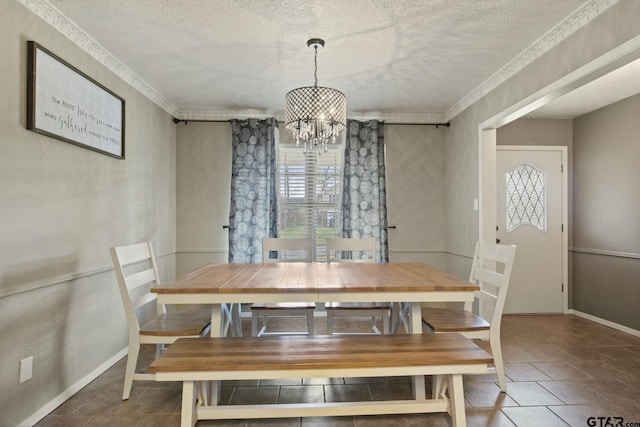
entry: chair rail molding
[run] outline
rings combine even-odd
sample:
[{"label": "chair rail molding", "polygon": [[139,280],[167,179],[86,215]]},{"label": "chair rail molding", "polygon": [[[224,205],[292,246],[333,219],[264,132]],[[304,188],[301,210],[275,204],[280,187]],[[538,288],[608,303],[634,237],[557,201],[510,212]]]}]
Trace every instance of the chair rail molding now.
[{"label": "chair rail molding", "polygon": [[634,253],[614,251],[598,249],[588,248],[582,248],[572,247],[569,252],[600,255],[607,256],[627,258],[636,259],[640,259],[640,253]]},{"label": "chair rail molding", "polygon": [[[106,267],[99,267],[94,269],[59,275],[49,277],[45,279],[37,280],[32,281],[30,284],[22,284],[18,286],[9,287],[5,289],[0,288],[0,298],[2,298],[21,293],[28,292],[42,288],[53,286],[96,275],[112,271],[114,270],[113,266]],[[169,252],[155,256],[158,259],[169,256],[174,256],[178,252]]]}]

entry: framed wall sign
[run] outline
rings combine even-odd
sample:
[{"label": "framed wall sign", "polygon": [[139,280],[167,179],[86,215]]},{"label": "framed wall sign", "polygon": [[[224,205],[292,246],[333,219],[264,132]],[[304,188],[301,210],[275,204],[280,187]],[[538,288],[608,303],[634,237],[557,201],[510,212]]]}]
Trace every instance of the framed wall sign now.
[{"label": "framed wall sign", "polygon": [[52,53],[34,41],[28,41],[27,110],[27,129],[120,159],[125,159],[125,100]]}]

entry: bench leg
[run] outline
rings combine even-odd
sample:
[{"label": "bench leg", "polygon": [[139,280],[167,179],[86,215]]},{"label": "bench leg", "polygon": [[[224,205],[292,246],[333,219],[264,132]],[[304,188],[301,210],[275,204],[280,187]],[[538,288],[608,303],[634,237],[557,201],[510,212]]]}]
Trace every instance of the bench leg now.
[{"label": "bench leg", "polygon": [[441,375],[433,375],[432,378],[432,398],[437,399],[435,398],[440,398],[444,397],[445,391],[446,393],[445,383],[443,380],[443,376]]},{"label": "bench leg", "polygon": [[255,337],[258,336],[258,314],[256,310],[252,310],[251,323],[251,336]]},{"label": "bench leg", "polygon": [[330,335],[333,333],[333,314],[332,310],[327,310],[326,313],[326,320],[327,334]]},{"label": "bench leg", "polygon": [[390,321],[388,313],[385,310],[382,314],[382,319],[383,333],[384,335],[388,335],[390,332]]},{"label": "bench leg", "polygon": [[415,400],[426,400],[425,381],[425,375],[413,376],[413,396]]},{"label": "bench leg", "polygon": [[453,427],[466,427],[466,420],[464,399],[462,374],[455,374],[453,375],[449,375],[447,379],[449,384],[449,400],[450,412],[452,419],[452,423]]},{"label": "bench leg", "polygon": [[207,394],[208,398],[207,403],[208,406],[216,406],[220,403],[221,389],[221,381],[216,380],[206,381],[207,385]]},{"label": "bench leg", "polygon": [[182,401],[181,420],[181,427],[194,427],[197,421],[196,403],[195,388],[194,381],[183,381]]},{"label": "bench leg", "polygon": [[315,335],[314,330],[314,311],[314,309],[307,310],[307,331],[309,336],[311,336]]}]

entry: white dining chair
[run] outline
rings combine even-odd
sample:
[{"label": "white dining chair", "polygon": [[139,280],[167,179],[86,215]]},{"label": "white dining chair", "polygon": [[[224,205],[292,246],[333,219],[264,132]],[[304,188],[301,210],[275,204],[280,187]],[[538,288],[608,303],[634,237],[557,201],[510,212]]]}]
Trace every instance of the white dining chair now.
[{"label": "white dining chair", "polygon": [[[334,334],[333,325],[335,317],[367,317],[371,318],[372,328],[372,333],[380,334],[381,333],[375,322],[377,317],[381,317],[382,333],[387,334],[390,332],[390,328],[389,315],[391,307],[389,303],[360,302],[356,303],[348,302],[327,302],[325,305],[327,320],[327,334]],[[344,262],[375,262],[376,252],[376,238],[326,238],[327,263]]]},{"label": "white dining chair", "polygon": [[[494,370],[498,378],[501,391],[506,392],[506,380],[502,355],[500,337],[501,320],[516,251],[516,245],[505,245],[483,242],[477,242],[469,281],[475,283],[481,287],[480,291],[475,292],[475,300],[478,304],[479,312],[483,315],[477,315],[472,312],[473,302],[465,303],[464,310],[422,307],[422,324],[429,330],[435,333],[447,333],[458,332],[471,339],[489,340],[494,362]],[[434,392],[441,391],[438,379],[434,383]]]},{"label": "white dining chair", "polygon": [[198,338],[209,333],[211,318],[211,308],[204,308],[167,312],[166,307],[157,303],[157,295],[148,291],[152,287],[157,286],[158,282],[157,268],[151,242],[145,242],[136,244],[111,248],[111,256],[128,326],[129,347],[128,351],[122,400],[128,400],[134,380],[155,380],[155,374],[136,371],[140,347],[143,343],[156,345],[156,356],[167,346],[179,338],[188,337]]},{"label": "white dining chair", "polygon": [[[254,303],[251,307],[251,326],[252,336],[271,335],[269,334],[301,333],[299,332],[272,332],[267,330],[268,319],[271,317],[306,317],[307,335],[314,335],[314,318],[315,304],[312,302],[294,302],[292,303]],[[312,242],[311,238],[295,239],[273,238],[262,238],[262,255],[263,263],[286,262],[311,262],[313,254],[312,249]],[[271,258],[270,254],[275,251],[277,258]],[[260,329],[258,324],[261,319]]]}]

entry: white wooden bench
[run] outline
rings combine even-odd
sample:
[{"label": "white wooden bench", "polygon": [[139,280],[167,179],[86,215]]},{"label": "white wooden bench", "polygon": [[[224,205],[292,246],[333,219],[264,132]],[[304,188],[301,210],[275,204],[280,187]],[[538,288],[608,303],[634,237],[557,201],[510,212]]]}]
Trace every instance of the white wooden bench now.
[{"label": "white wooden bench", "polygon": [[[233,419],[390,414],[410,413],[449,412],[456,427],[466,426],[462,374],[486,373],[493,360],[491,356],[470,340],[458,334],[415,334],[411,335],[368,335],[284,336],[232,338],[209,338],[179,339],[152,363],[150,368],[156,375],[157,381],[183,381],[181,426],[194,426],[198,419]],[[421,375],[442,375],[448,386],[448,395],[432,399],[330,403],[238,405],[218,405],[216,397],[206,406],[196,399],[195,384],[200,381],[245,380],[289,378],[420,376]]]}]

